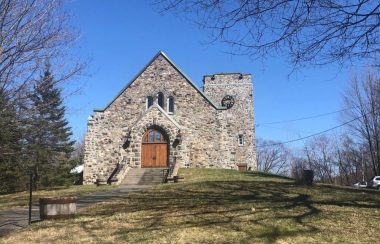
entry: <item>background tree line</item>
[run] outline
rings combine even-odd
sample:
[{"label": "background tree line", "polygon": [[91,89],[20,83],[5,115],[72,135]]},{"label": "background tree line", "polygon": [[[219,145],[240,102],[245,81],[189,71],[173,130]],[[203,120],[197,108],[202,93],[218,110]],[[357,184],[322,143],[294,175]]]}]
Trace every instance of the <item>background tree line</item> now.
[{"label": "background tree line", "polygon": [[74,43],[76,34],[68,24],[68,16],[62,9],[62,2],[58,0],[47,1],[41,0],[0,0],[0,193],[4,193],[24,190],[27,182],[27,171],[33,168],[39,176],[38,185],[45,186],[60,185],[70,181],[70,171],[77,163],[72,156],[75,142],[71,140],[72,132],[65,117],[66,111],[63,101],[62,84],[80,73],[84,63],[72,62],[69,49]]},{"label": "background tree line", "polygon": [[258,160],[258,170],[266,172],[279,173],[298,178],[304,169],[312,169],[315,174],[316,180],[326,183],[331,183],[345,185],[350,185],[363,179],[368,180],[376,175],[380,175],[380,77],[371,72],[367,72],[360,78],[356,76],[352,77],[350,86],[341,97],[347,109],[344,109],[341,115],[343,121],[348,121],[343,128],[341,133],[336,132],[333,134],[323,134],[313,137],[305,142],[303,148],[291,148],[283,143],[264,140],[258,140],[257,148]]}]

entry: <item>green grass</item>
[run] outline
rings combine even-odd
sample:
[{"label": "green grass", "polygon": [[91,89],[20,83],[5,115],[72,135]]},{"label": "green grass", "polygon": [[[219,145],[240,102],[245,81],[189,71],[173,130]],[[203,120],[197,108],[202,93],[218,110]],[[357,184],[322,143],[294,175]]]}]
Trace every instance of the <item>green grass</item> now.
[{"label": "green grass", "polygon": [[130,194],[121,199],[110,202],[97,204],[82,210],[74,219],[40,222],[0,240],[6,243],[50,243],[68,240],[72,243],[238,243],[365,243],[378,241],[380,237],[378,225],[380,218],[380,193],[372,190],[361,190],[325,185],[317,185],[310,187],[296,185],[291,179],[259,173],[242,173],[230,170],[198,169],[183,169],[179,173],[186,178],[184,183],[161,185],[142,192]]},{"label": "green grass", "polygon": [[[106,186],[98,187],[95,185],[80,185],[76,186],[57,187],[47,188],[43,190],[33,191],[33,205],[38,204],[38,199],[42,197],[48,197],[69,196],[77,196],[88,193],[93,192],[100,191],[108,189],[112,189],[116,186]],[[12,208],[17,208],[24,207],[28,206],[29,202],[29,192],[22,192],[11,194],[0,195],[0,210],[4,210]]]}]

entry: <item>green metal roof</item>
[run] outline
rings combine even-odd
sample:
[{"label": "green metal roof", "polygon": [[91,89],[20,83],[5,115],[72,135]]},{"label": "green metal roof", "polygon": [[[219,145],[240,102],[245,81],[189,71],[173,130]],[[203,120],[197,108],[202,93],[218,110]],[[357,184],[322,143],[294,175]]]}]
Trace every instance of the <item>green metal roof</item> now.
[{"label": "green metal roof", "polygon": [[94,112],[103,112],[121,95],[138,77],[146,70],[148,66],[152,64],[154,60],[158,58],[160,55],[164,57],[184,78],[190,83],[190,85],[194,87],[198,93],[216,109],[219,110],[224,110],[227,108],[219,106],[218,106],[203,92],[202,92],[194,82],[192,82],[190,78],[182,72],[180,68],[172,61],[170,59],[163,51],[159,51],[148,63],[149,64],[145,65],[143,69],[136,75],[130,81],[112,100],[104,109],[94,109]]}]

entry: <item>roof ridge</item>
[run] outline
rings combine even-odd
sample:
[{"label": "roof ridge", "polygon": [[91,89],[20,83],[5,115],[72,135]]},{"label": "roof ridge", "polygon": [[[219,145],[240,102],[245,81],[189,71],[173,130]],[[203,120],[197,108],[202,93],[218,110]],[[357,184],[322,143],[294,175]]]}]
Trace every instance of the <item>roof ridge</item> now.
[{"label": "roof ridge", "polygon": [[218,106],[202,91],[199,88],[179,67],[168,57],[164,51],[161,50],[157,52],[157,53],[132,79],[128,82],[126,86],[124,86],[118,94],[106,105],[104,109],[94,109],[94,112],[104,112],[121,94],[139,77],[149,66],[150,65],[161,55],[182,75],[190,84],[194,88],[200,93],[200,95],[204,97],[215,109],[219,110],[223,110],[226,108]]}]

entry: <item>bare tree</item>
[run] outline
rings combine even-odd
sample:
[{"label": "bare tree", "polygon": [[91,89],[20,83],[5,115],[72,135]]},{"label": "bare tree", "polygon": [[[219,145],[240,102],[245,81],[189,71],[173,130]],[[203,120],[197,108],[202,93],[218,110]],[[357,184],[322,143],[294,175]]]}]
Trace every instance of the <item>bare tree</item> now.
[{"label": "bare tree", "polygon": [[79,72],[83,67],[82,63],[68,61],[70,58],[70,48],[74,42],[76,35],[72,28],[68,26],[67,15],[62,9],[62,0],[0,0],[0,89],[6,91],[10,97],[15,100],[27,99],[29,90],[33,87],[33,83],[38,79],[47,61],[55,68],[55,73],[60,76],[56,78],[56,82],[61,82],[71,77]]},{"label": "bare tree", "polygon": [[303,176],[304,169],[313,170],[317,181],[342,185],[351,185],[359,181],[369,179],[367,171],[368,171],[368,167],[365,163],[362,146],[354,141],[352,137],[346,133],[343,134],[338,136],[326,135],[320,136],[307,141],[302,151],[301,150],[298,154],[293,151],[291,159],[291,176],[300,181],[301,181]]},{"label": "bare tree", "polygon": [[315,1],[269,0],[264,1],[258,0],[154,0],[154,5],[162,12],[169,12],[182,13],[195,22],[201,27],[209,30],[213,41],[218,40],[232,45],[234,53],[260,57],[267,54],[275,54],[286,49],[290,59],[296,66],[309,64],[314,65],[323,64],[337,61],[343,63],[349,60],[357,60],[376,59],[380,52],[380,3],[376,0],[359,0],[355,1],[337,0]]},{"label": "bare tree", "polygon": [[304,156],[306,160],[308,168],[313,170],[315,175],[316,179],[322,182],[329,183],[334,183],[334,178],[337,174],[335,152],[333,146],[333,142],[329,136],[322,135],[309,140],[306,144],[304,148]]},{"label": "bare tree", "polygon": [[258,147],[257,148],[257,158],[258,170],[264,172],[268,172],[276,174],[289,175],[289,163],[290,151],[282,144],[277,143],[273,141],[267,140],[258,139],[257,142]]},{"label": "bare tree", "polygon": [[72,154],[71,153],[71,158],[76,161],[76,164],[79,165],[83,165],[84,151],[84,145],[85,145],[84,141],[84,137],[81,138],[81,139],[76,142],[74,146],[74,150]]},{"label": "bare tree", "polygon": [[290,163],[291,171],[291,177],[293,177],[296,181],[301,183],[303,181],[304,171],[306,169],[310,169],[310,166],[309,168],[308,163],[304,156],[305,155],[297,155],[293,153],[293,154],[291,158],[291,165]]},{"label": "bare tree", "polygon": [[352,123],[349,124],[352,132],[364,147],[363,155],[369,155],[368,159],[370,166],[372,169],[372,174],[376,175],[380,175],[380,79],[371,72],[367,72],[361,80],[357,76],[353,76],[350,88],[344,93],[344,100],[347,105],[356,108],[351,110],[345,111],[345,115],[351,118],[358,118]]},{"label": "bare tree", "polygon": [[338,169],[338,176],[339,184],[344,185],[351,185],[359,181],[368,179],[367,173],[368,171],[368,165],[364,163],[363,152],[362,154],[363,149],[360,144],[356,143],[353,139],[349,134],[346,133],[337,138],[333,146],[333,150],[335,151],[336,162]]}]

